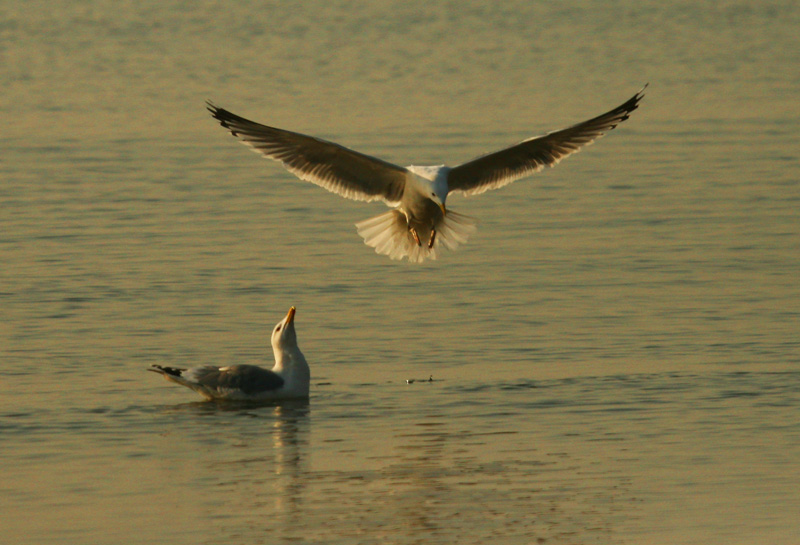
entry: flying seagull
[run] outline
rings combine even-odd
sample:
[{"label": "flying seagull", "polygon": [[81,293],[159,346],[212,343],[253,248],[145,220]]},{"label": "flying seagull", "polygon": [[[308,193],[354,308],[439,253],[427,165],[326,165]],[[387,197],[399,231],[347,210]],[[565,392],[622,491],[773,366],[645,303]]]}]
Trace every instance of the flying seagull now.
[{"label": "flying seagull", "polygon": [[207,366],[184,369],[154,365],[147,370],[159,373],[166,379],[194,390],[209,400],[263,401],[279,399],[304,398],[309,397],[310,371],[306,359],[298,347],[294,323],[295,307],[291,307],[286,317],[277,324],[272,333],[271,341],[275,358],[275,366],[270,370],[252,365],[237,365],[225,367]]},{"label": "flying seagull", "polygon": [[547,166],[551,167],[615,127],[635,110],[644,95],[645,85],[636,95],[609,112],[561,130],[530,138],[504,149],[481,156],[457,166],[399,166],[322,139],[264,125],[246,119],[208,102],[207,107],[213,117],[234,136],[263,156],[279,161],[294,175],[347,198],[363,201],[381,200],[391,207],[390,211],[357,223],[356,228],[368,246],[393,259],[407,258],[411,262],[423,262],[426,258],[435,259],[441,245],[453,249],[465,242],[476,227],[475,219],[447,210],[445,205],[449,193],[460,192],[468,196],[499,188],[537,172]]}]

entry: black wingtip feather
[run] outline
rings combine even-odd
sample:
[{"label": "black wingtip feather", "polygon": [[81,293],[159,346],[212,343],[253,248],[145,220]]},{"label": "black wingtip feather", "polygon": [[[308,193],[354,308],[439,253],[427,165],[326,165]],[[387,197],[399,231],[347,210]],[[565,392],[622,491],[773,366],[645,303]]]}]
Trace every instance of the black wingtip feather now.
[{"label": "black wingtip feather", "polygon": [[166,374],[173,376],[180,377],[184,369],[169,367],[162,366],[154,364],[146,370]]},{"label": "black wingtip feather", "polygon": [[230,120],[240,119],[244,121],[248,121],[224,109],[218,107],[209,100],[206,101],[207,109],[213,117],[219,122],[221,126],[231,132],[234,137],[238,137],[239,133],[227,122]]}]

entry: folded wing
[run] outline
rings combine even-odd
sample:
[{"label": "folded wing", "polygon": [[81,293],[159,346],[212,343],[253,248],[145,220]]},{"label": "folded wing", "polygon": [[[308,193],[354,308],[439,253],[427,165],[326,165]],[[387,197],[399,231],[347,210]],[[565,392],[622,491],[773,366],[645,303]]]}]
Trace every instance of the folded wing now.
[{"label": "folded wing", "polygon": [[291,172],[301,179],[309,181],[343,197],[363,201],[383,200],[390,205],[398,205],[404,189],[407,171],[403,168],[325,140],[260,124],[238,116],[209,102],[208,109],[213,117],[225,128],[247,145],[264,156],[279,161]]},{"label": "folded wing", "polygon": [[210,366],[194,368],[183,374],[187,380],[195,383],[213,392],[221,393],[232,391],[237,391],[247,395],[255,395],[279,389],[284,385],[284,379],[279,375],[269,370],[250,365],[237,365],[221,368]]},{"label": "folded wing", "polygon": [[449,192],[460,191],[467,195],[476,195],[491,189],[497,189],[536,172],[547,166],[553,167],[564,158],[578,151],[628,118],[637,107],[644,94],[646,84],[636,95],[618,107],[606,113],[568,128],[525,140],[514,146],[482,156],[453,168],[448,175]]}]

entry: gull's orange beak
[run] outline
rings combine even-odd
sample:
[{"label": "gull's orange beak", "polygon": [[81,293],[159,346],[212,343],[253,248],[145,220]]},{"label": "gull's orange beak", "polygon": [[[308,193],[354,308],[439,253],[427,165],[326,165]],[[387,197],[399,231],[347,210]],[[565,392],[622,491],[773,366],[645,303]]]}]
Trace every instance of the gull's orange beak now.
[{"label": "gull's orange beak", "polygon": [[294,316],[296,312],[296,309],[293,305],[289,310],[286,319],[286,323],[288,324],[293,322]]},{"label": "gull's orange beak", "polygon": [[441,210],[444,216],[445,215],[446,217],[446,209],[444,204],[442,203],[439,204]]}]

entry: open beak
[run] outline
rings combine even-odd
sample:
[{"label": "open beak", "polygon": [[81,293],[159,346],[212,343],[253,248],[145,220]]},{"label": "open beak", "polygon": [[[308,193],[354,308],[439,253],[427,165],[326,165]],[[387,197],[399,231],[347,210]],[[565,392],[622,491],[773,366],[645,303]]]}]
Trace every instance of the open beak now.
[{"label": "open beak", "polygon": [[286,323],[289,324],[293,322],[294,316],[296,312],[296,309],[293,305],[289,310],[287,315],[286,318]]}]

